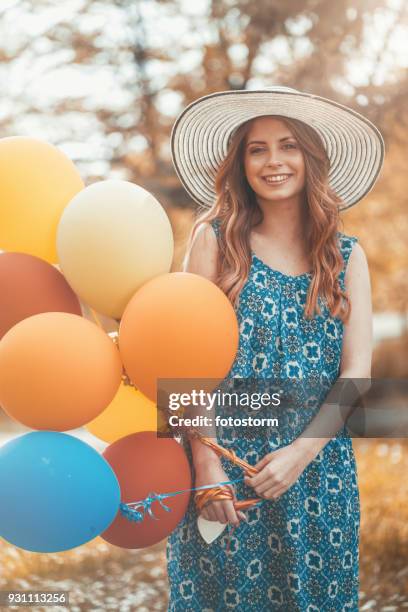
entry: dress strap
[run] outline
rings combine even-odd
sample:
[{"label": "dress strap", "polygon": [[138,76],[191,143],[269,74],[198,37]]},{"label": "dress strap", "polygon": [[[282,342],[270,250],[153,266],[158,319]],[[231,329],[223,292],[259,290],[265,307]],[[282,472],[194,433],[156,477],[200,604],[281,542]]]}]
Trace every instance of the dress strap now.
[{"label": "dress strap", "polygon": [[358,242],[358,238],[353,236],[346,236],[345,234],[339,233],[339,245],[343,260],[344,263],[343,268],[340,274],[340,280],[343,285],[345,281],[345,276],[349,259],[355,243]]},{"label": "dress strap", "polygon": [[210,222],[212,227],[213,227],[214,232],[218,239],[220,236],[220,231],[221,233],[220,226],[220,221],[219,219],[215,219]]}]

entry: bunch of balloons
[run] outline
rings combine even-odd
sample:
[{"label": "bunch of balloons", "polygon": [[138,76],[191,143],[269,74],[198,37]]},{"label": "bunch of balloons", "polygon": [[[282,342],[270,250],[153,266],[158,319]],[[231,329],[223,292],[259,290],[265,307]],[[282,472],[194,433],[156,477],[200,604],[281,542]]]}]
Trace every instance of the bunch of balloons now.
[{"label": "bunch of balloons", "polygon": [[[157,437],[157,379],[222,379],[229,371],[238,347],[238,325],[232,305],[217,286],[204,278],[190,273],[170,272],[173,254],[173,236],[169,219],[159,202],[144,188],[126,181],[106,180],[85,187],[74,164],[56,147],[33,138],[16,137],[0,139],[0,405],[11,418],[34,430],[0,446],[0,536],[23,549],[39,552],[56,552],[76,547],[100,535],[111,543],[128,549],[152,545],[167,536],[183,517],[187,507],[191,482],[190,467],[182,446],[174,439]],[[154,492],[163,494],[174,491],[186,491],[155,507],[154,517],[138,522],[127,519],[125,504],[147,498]],[[82,317],[81,301],[91,309],[120,321],[117,344],[99,325]],[[109,445],[101,455],[86,443],[64,432],[83,426]]]}]

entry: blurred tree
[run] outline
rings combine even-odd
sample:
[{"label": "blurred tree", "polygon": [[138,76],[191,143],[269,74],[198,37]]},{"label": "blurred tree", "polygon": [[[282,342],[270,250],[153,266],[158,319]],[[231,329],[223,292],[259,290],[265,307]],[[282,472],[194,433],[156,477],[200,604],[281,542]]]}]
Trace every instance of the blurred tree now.
[{"label": "blurred tree", "polygon": [[407,240],[408,230],[407,198],[406,194],[407,182],[405,166],[406,143],[402,145],[399,125],[393,122],[395,137],[391,131],[387,144],[386,161],[381,178],[373,192],[359,205],[344,214],[345,230],[353,235],[357,235],[365,250],[369,263],[374,301],[374,308],[379,311],[396,310],[406,315],[408,324],[408,244]]},{"label": "blurred tree", "polygon": [[216,90],[250,88],[278,83],[326,96],[357,109],[377,124],[386,136],[389,152],[383,177],[364,205],[345,215],[346,226],[360,235],[373,266],[375,307],[405,309],[405,272],[408,256],[404,237],[406,230],[405,211],[406,175],[401,164],[407,131],[406,99],[408,91],[406,40],[408,29],[408,5],[402,0],[294,0],[285,3],[278,0],[116,0],[4,0],[0,8],[0,76],[3,96],[0,105],[1,136],[19,133],[39,136],[60,145],[78,165],[88,182],[110,176],[127,178],[145,186],[166,206],[193,207],[175,175],[170,160],[169,135],[176,116],[191,100]]}]

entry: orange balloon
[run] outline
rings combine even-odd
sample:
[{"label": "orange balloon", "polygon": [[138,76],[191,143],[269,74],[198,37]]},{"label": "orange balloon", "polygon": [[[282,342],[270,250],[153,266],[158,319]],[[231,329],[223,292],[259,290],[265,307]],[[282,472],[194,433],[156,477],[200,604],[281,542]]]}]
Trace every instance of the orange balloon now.
[{"label": "orange balloon", "polygon": [[56,243],[57,227],[64,209],[75,195],[85,187],[78,171],[70,159],[58,148],[46,142],[37,139],[20,136],[0,138],[0,250],[24,252],[41,258],[51,263],[57,262]]},{"label": "orange balloon", "polygon": [[215,284],[203,277],[192,273],[177,272],[159,276],[144,284],[134,295],[127,306],[121,320],[119,332],[119,349],[127,375],[146,396],[156,402],[156,387],[158,378],[177,379],[223,379],[230,369],[237,351],[239,336],[237,319],[233,308],[227,297]]},{"label": "orange balloon", "polygon": [[130,434],[142,431],[156,431],[158,426],[158,413],[155,403],[150,400],[132,386],[122,383],[119,388],[114,398],[107,408],[93,420],[86,425],[86,429],[95,436],[104,441],[111,443]]},{"label": "orange balloon", "polygon": [[[172,438],[158,438],[156,433],[147,431],[129,435],[110,445],[103,453],[104,458],[110,464],[118,479],[121,491],[121,503],[127,503],[143,500],[151,493],[159,494],[186,490],[191,488],[191,473],[189,463],[183,447]],[[167,512],[157,500],[152,503],[151,508],[156,520],[147,514],[141,522],[130,521],[119,513],[106,531],[100,536],[110,543],[123,548],[134,549],[151,546],[168,536],[182,519],[186,512],[190,496],[190,491],[164,499],[163,503],[171,509]]]},{"label": "orange balloon", "polygon": [[63,431],[79,427],[93,419],[111,402],[121,382],[122,366],[118,350],[107,334],[94,324],[77,315],[58,312],[49,312],[28,317],[11,328],[0,341],[0,404],[12,418],[33,429]]}]

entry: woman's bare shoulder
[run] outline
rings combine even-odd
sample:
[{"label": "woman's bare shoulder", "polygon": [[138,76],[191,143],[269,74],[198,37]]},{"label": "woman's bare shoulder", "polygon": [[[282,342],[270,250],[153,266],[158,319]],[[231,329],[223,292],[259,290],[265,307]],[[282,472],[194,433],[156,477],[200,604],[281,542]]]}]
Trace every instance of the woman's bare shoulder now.
[{"label": "woman's bare shoulder", "polygon": [[202,222],[197,228],[195,237],[195,241],[199,241],[204,247],[204,244],[210,247],[212,246],[216,248],[218,247],[218,242],[215,230],[211,222]]},{"label": "woman's bare shoulder", "polygon": [[203,222],[197,228],[191,247],[184,260],[183,269],[184,271],[198,274],[203,276],[214,282],[217,275],[218,245],[218,241],[212,225],[207,222]]},{"label": "woman's bare shoulder", "polygon": [[354,278],[361,279],[362,276],[367,277],[369,276],[367,258],[363,248],[360,244],[356,242],[353,246],[349,259],[348,265],[346,273],[346,282]]}]

